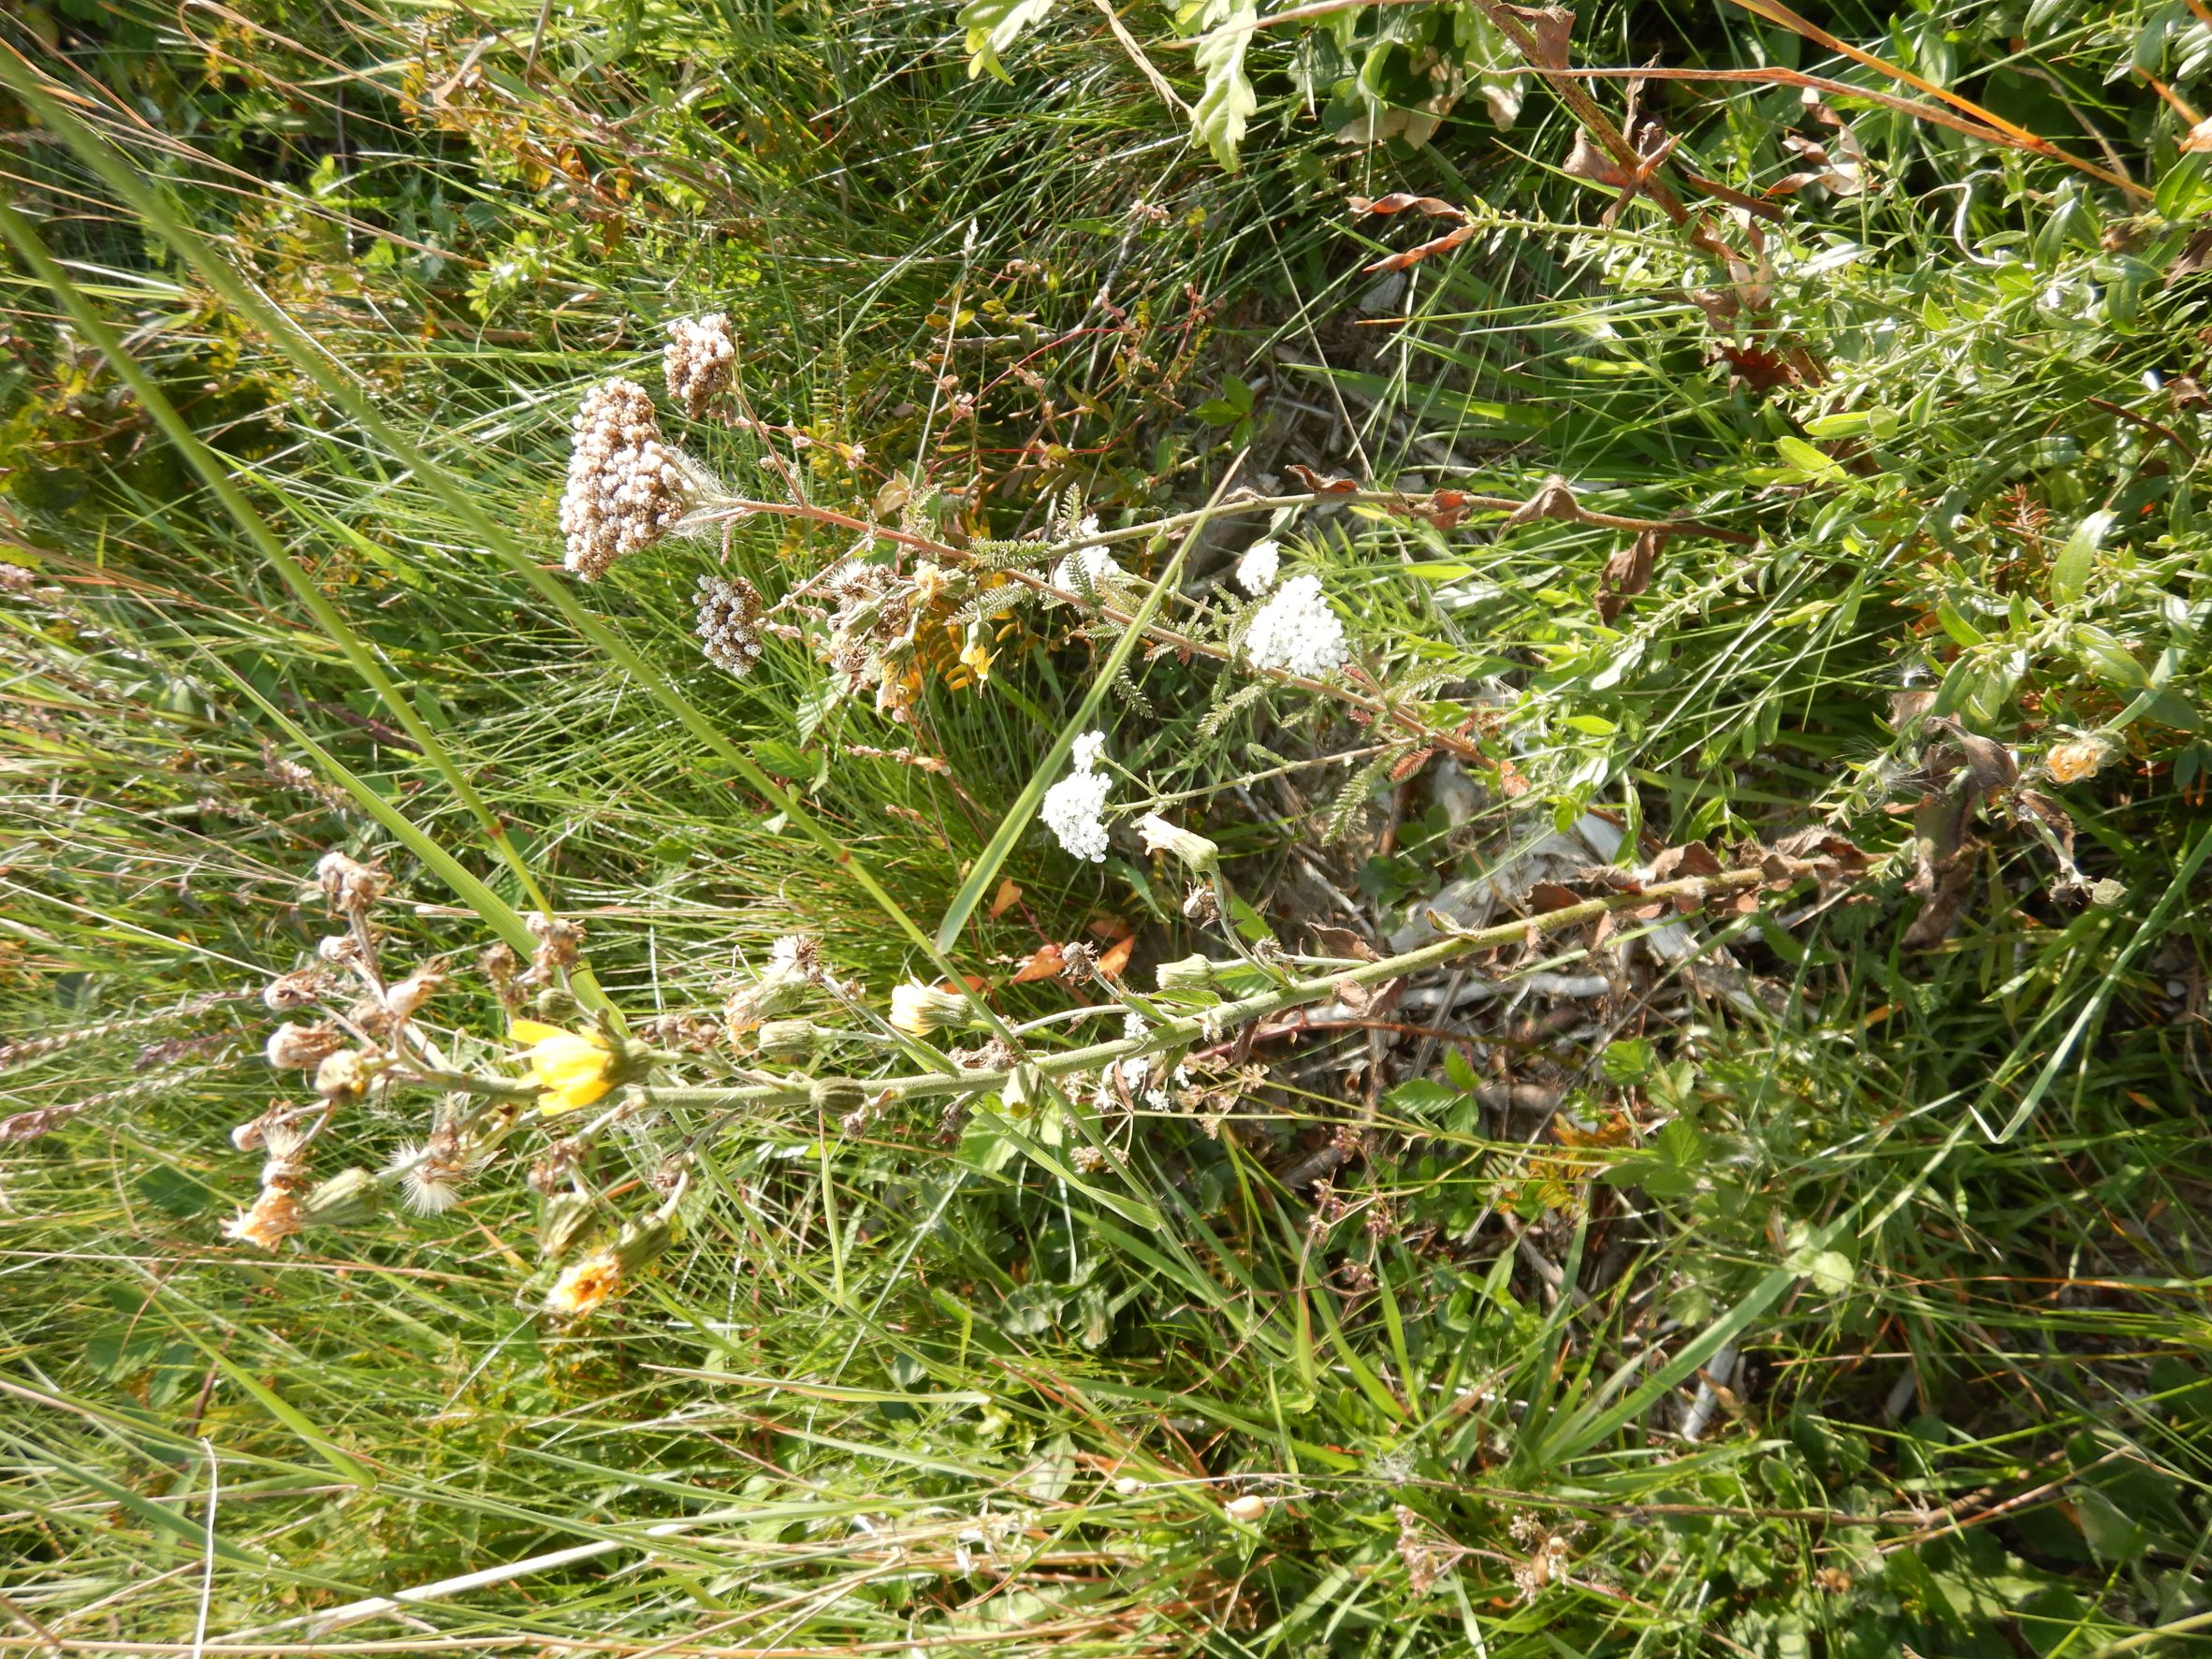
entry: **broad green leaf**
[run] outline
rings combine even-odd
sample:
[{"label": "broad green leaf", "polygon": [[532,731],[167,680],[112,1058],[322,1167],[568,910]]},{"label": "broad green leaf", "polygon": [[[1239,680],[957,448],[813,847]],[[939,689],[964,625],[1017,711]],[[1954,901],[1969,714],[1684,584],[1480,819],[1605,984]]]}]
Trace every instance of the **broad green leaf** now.
[{"label": "broad green leaf", "polygon": [[1810,444],[1794,436],[1785,436],[1776,440],[1776,448],[1786,464],[1814,479],[1826,482],[1840,481],[1848,475],[1841,464]]},{"label": "broad green leaf", "polygon": [[1842,412],[1810,418],[1803,423],[1806,432],[1812,437],[1824,440],[1870,435],[1877,440],[1886,440],[1895,435],[1899,426],[1899,417],[1896,412],[1887,408],[1876,408]]},{"label": "broad green leaf", "polygon": [[2095,556],[2117,516],[2108,510],[2088,514],[2067,539],[2052,567],[2051,585],[2053,599],[2059,604],[2076,604],[2085,596]]},{"label": "broad green leaf", "polygon": [[1792,1257],[1790,1265],[1809,1278],[1817,1290],[1828,1295],[1841,1295],[1850,1290],[1855,1273],[1850,1259],[1838,1250],[1805,1250]]}]

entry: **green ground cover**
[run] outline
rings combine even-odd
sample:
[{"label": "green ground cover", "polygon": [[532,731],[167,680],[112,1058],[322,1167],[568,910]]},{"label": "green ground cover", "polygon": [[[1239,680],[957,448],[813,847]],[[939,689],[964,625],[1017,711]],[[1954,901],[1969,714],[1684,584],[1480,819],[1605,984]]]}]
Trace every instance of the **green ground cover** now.
[{"label": "green ground cover", "polygon": [[[94,6],[70,0],[0,18],[0,1650],[266,1653],[2177,1654],[2212,1642],[2212,1376],[2207,1375],[2205,527],[2208,21],[2190,4],[1623,6],[929,3]],[[616,376],[641,386],[670,462],[620,501],[565,487],[585,393]],[[682,515],[589,581],[564,564],[584,497],[594,526]],[[663,365],[669,327],[720,313],[735,357]]]}]

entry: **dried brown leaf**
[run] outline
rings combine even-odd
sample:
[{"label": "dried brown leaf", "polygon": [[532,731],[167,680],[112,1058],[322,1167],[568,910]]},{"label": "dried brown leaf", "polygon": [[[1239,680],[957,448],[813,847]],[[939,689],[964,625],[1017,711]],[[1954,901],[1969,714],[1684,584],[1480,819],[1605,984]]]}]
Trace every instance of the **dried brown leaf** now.
[{"label": "dried brown leaf", "polygon": [[1404,269],[1426,259],[1459,247],[1474,237],[1477,227],[1471,225],[1462,225],[1445,235],[1405,250],[1383,257],[1362,268],[1364,273],[1382,273]]},{"label": "dried brown leaf", "polygon": [[1532,63],[1540,68],[1562,69],[1568,67],[1571,33],[1577,16],[1572,9],[1557,7],[1535,8],[1511,5],[1499,5],[1496,9],[1512,17],[1526,26],[1533,38],[1533,50],[1528,54]]},{"label": "dried brown leaf", "polygon": [[1012,977],[1011,983],[1023,983],[1059,977],[1065,967],[1064,953],[1057,944],[1048,942],[1040,948]]},{"label": "dried brown leaf", "polygon": [[1507,517],[1504,526],[1508,529],[1541,519],[1552,518],[1579,521],[1582,514],[1572,490],[1561,475],[1553,473],[1542,483],[1532,496]]},{"label": "dried brown leaf", "polygon": [[1610,153],[1596,143],[1585,130],[1578,128],[1572,147],[1562,167],[1570,175],[1609,187],[1622,188],[1633,183],[1633,175],[1622,167]]},{"label": "dried brown leaf", "polygon": [[1380,959],[1378,953],[1364,938],[1352,930],[1332,926],[1316,926],[1312,931],[1316,955],[1371,962]]},{"label": "dried brown leaf", "polygon": [[1594,605],[1601,619],[1609,626],[1624,609],[1628,599],[1649,590],[1657,557],[1666,544],[1667,532],[1653,528],[1638,533],[1631,546],[1609,558],[1602,572]]},{"label": "dried brown leaf", "polygon": [[1528,891],[1527,901],[1534,913],[1543,915],[1584,902],[1583,895],[1577,894],[1573,889],[1557,882],[1539,881],[1533,884]]},{"label": "dried brown leaf", "polygon": [[989,918],[996,920],[1021,899],[1023,890],[1010,879],[1002,880],[988,909]]},{"label": "dried brown leaf", "polygon": [[1711,848],[1701,840],[1665,849],[1652,859],[1647,880],[1654,884],[1667,881],[1719,874],[1724,866]]},{"label": "dried brown leaf", "polygon": [[1438,489],[1424,497],[1403,502],[1399,509],[1441,530],[1454,529],[1475,507],[1475,502],[1465,492],[1454,489]]},{"label": "dried brown leaf", "polygon": [[1390,214],[1412,210],[1433,216],[1465,219],[1464,210],[1440,198],[1399,191],[1375,199],[1354,196],[1347,200],[1353,212]]},{"label": "dried brown leaf", "polygon": [[1322,474],[1302,464],[1293,463],[1285,467],[1285,471],[1302,484],[1309,492],[1318,495],[1355,493],[1361,488],[1354,478]]},{"label": "dried brown leaf", "polygon": [[1948,732],[1963,752],[1974,793],[1984,797],[2011,789],[2019,781],[2019,764],[2010,749],[1991,739],[1968,732],[1957,720],[1947,718],[1936,718],[1928,722],[1931,727]]},{"label": "dried brown leaf", "polygon": [[2169,285],[2185,278],[2202,273],[2212,267],[2212,228],[2205,228],[2193,233],[2177,255],[2167,265],[2164,283]]},{"label": "dried brown leaf", "polygon": [[1939,944],[1948,936],[1974,880],[1979,843],[1970,843],[1957,850],[1949,858],[1925,867],[1907,887],[1924,901],[1901,940],[1905,949],[1928,949]]},{"label": "dried brown leaf", "polygon": [[1101,954],[1098,966],[1099,973],[1110,978],[1118,978],[1123,974],[1133,953],[1136,939],[1131,935],[1120,939]]}]

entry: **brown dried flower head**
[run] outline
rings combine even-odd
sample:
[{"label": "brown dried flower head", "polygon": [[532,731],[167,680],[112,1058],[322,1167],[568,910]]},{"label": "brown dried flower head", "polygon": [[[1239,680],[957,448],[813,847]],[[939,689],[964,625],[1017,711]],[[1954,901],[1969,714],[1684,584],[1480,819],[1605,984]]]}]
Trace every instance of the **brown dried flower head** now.
[{"label": "brown dried flower head", "polygon": [[279,1186],[263,1188],[251,1207],[222,1226],[226,1238],[272,1251],[283,1240],[300,1231],[302,1224],[300,1206],[292,1192]]},{"label": "brown dried flower head", "polygon": [[287,1023],[279,1026],[269,1038],[265,1050],[265,1057],[269,1065],[280,1069],[301,1070],[318,1066],[327,1058],[345,1046],[346,1039],[327,1022],[309,1026]]},{"label": "brown dried flower head", "polygon": [[526,927],[539,942],[530,970],[519,977],[517,984],[532,988],[551,983],[557,973],[575,967],[586,932],[582,923],[568,919],[549,917],[540,911],[531,911],[524,918]]},{"label": "brown dried flower head", "polygon": [[445,976],[442,971],[429,967],[417,969],[406,979],[387,987],[383,996],[383,1009],[394,1018],[403,1020],[412,1017],[435,993],[444,982]]},{"label": "brown dried flower head", "polygon": [[358,916],[386,892],[389,877],[376,865],[359,863],[342,851],[333,851],[324,855],[315,867],[315,883],[335,915]]},{"label": "brown dried flower head", "polygon": [[565,566],[588,581],[603,575],[619,558],[652,545],[666,535],[683,515],[690,480],[678,452],[662,442],[649,393],[633,382],[616,377],[589,390],[575,423],[572,452],[559,521],[566,541]]},{"label": "brown dried flower head", "polygon": [[696,630],[706,660],[739,678],[749,673],[763,654],[763,642],[758,627],[764,606],[760,592],[742,577],[723,578],[703,575],[696,587]]},{"label": "brown dried flower head", "polygon": [[311,1007],[320,1000],[331,984],[330,977],[325,968],[318,964],[296,969],[280,976],[269,983],[262,992],[262,1001],[271,1011],[289,1012]]},{"label": "brown dried flower head", "polygon": [[692,420],[703,418],[715,398],[729,388],[737,352],[726,313],[715,313],[696,318],[674,320],[667,325],[668,341],[663,352],[663,372],[668,395]]}]

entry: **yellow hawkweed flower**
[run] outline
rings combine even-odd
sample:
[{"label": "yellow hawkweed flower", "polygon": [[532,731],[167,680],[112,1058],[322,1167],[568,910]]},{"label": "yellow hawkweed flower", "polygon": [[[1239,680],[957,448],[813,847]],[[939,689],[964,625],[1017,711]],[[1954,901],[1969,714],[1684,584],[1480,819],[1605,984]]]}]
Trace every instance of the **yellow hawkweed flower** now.
[{"label": "yellow hawkweed flower", "polygon": [[543,1090],[539,1102],[541,1112],[549,1114],[564,1113],[589,1105],[606,1094],[613,1085],[611,1073],[616,1058],[606,1042],[595,1034],[568,1032],[532,1020],[515,1020],[510,1032],[514,1040],[531,1044],[527,1055],[532,1079]]}]

